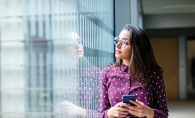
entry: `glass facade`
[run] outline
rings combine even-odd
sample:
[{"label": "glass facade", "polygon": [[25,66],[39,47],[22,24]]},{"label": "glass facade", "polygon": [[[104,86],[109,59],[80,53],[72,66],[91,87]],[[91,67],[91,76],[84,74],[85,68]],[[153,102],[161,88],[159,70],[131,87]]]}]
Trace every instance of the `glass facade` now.
[{"label": "glass facade", "polygon": [[100,71],[110,63],[114,63],[114,44],[113,46],[114,29],[113,0],[0,0],[0,83],[0,118],[78,118],[82,117],[95,118],[99,118],[100,110]]}]

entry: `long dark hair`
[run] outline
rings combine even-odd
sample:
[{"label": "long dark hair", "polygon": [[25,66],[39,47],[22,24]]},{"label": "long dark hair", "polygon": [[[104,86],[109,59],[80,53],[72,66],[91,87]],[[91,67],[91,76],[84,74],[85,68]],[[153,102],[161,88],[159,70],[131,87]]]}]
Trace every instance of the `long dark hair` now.
[{"label": "long dark hair", "polygon": [[[128,67],[129,67],[130,78],[133,80],[143,81],[144,82],[149,83],[151,80],[150,75],[151,71],[152,73],[156,72],[157,74],[161,74],[163,73],[163,69],[158,65],[155,59],[153,52],[153,50],[148,37],[146,33],[142,29],[138,27],[133,25],[128,24],[122,29],[125,30],[126,30],[130,32],[130,38],[129,36],[131,46],[132,48],[132,52],[128,52],[131,53],[130,62]],[[122,59],[117,59],[115,63],[115,66],[120,66],[122,63]]]}]

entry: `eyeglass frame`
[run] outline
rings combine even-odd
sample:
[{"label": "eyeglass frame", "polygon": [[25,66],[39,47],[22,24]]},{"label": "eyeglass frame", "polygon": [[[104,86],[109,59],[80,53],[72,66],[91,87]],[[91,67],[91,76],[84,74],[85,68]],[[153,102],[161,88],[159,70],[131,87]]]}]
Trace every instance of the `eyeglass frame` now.
[{"label": "eyeglass frame", "polygon": [[[79,46],[83,46],[84,44],[84,42],[85,40],[81,38],[76,38],[74,39],[69,39],[65,40],[67,43],[67,45],[74,46],[74,45],[77,46],[75,45]],[[69,42],[70,42],[70,43],[69,44]]]},{"label": "eyeglass frame", "polygon": [[119,41],[119,37],[114,37],[113,41],[114,39],[114,43],[116,46],[119,42],[122,48],[124,48],[128,45],[131,45],[126,43],[128,42],[125,40],[129,40],[124,38],[120,40]]}]

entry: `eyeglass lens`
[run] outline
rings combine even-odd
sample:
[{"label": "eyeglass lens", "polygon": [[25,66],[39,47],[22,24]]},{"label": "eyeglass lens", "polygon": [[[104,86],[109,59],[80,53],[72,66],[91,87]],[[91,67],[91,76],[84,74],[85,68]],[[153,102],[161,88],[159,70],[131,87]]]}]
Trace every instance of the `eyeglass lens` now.
[{"label": "eyeglass lens", "polygon": [[126,40],[125,39],[119,40],[118,37],[115,37],[114,39],[114,43],[115,45],[118,44],[119,41],[123,48],[124,47],[126,46]]}]

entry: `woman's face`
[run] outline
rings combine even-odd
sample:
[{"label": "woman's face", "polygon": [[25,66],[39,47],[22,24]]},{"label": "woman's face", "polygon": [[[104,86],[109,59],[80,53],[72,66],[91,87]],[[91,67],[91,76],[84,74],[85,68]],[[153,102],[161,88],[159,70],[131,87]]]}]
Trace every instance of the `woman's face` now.
[{"label": "woman's face", "polygon": [[82,43],[81,44],[81,39],[77,39],[77,54],[79,58],[82,58],[84,54],[84,49]]},{"label": "woman's face", "polygon": [[126,43],[126,46],[124,47],[122,47],[120,43],[116,44],[115,50],[116,48],[115,56],[116,58],[128,61],[130,61],[131,54],[132,50],[130,43],[130,32],[126,30],[122,30],[120,34],[119,35],[118,40],[119,38],[119,41],[123,39],[125,39]]},{"label": "woman's face", "polygon": [[81,39],[77,33],[73,31],[71,33],[70,31],[67,35],[67,38],[69,42],[69,46],[66,47],[66,48],[71,56],[72,55],[79,57],[77,58],[82,58],[84,54],[84,49],[82,44]]},{"label": "woman's face", "polygon": [[71,39],[71,43],[72,41],[71,46],[70,44],[67,48],[71,55],[72,54],[73,54],[79,57],[80,58],[82,58],[84,54],[84,50],[83,46],[81,42],[81,41],[80,37],[79,39]]}]

